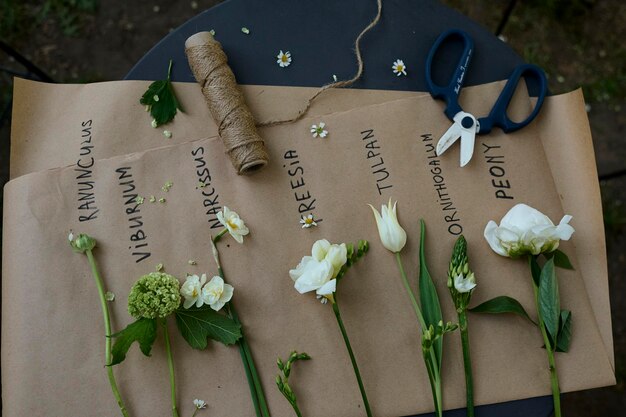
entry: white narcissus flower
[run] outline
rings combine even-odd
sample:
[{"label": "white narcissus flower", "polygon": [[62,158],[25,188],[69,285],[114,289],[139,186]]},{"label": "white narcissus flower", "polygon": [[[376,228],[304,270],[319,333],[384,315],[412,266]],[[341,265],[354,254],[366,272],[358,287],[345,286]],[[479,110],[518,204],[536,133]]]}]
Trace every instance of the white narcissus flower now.
[{"label": "white narcissus flower", "polygon": [[458,274],[454,279],[454,286],[458,293],[465,293],[469,292],[475,288],[477,284],[476,283],[474,273],[472,272],[466,277],[463,276],[463,274]]},{"label": "white narcissus flower", "polygon": [[248,235],[249,231],[244,222],[237,213],[224,206],[223,211],[217,212],[217,217],[220,223],[226,227],[230,235],[239,243],[243,243],[243,236]]},{"label": "white narcissus flower", "polygon": [[190,308],[190,307],[195,304],[197,308],[202,306],[204,302],[201,296],[201,288],[205,283],[207,278],[205,273],[201,275],[203,276],[193,275],[187,276],[185,283],[181,287],[180,292],[184,299],[183,307],[186,309]]},{"label": "white narcissus flower", "polygon": [[233,298],[234,287],[228,284],[226,284],[222,278],[218,276],[214,276],[202,289],[202,298],[205,304],[208,304],[213,310],[218,311],[228,302]]},{"label": "white narcissus flower", "polygon": [[407,236],[405,230],[398,224],[396,209],[397,202],[394,203],[392,208],[391,197],[387,206],[382,205],[380,214],[371,204],[370,206],[374,214],[380,238],[382,243],[385,248],[394,253],[400,252],[406,243]]},{"label": "white narcissus flower", "polygon": [[499,225],[494,221],[489,221],[484,231],[484,236],[490,246],[497,254],[507,257],[516,257],[524,255],[537,255],[541,253],[550,253],[558,248],[560,240],[569,240],[574,231],[573,227],[568,224],[573,217],[569,215],[564,215],[559,224],[555,225],[549,218],[539,211],[525,204],[517,204],[503,217]]}]

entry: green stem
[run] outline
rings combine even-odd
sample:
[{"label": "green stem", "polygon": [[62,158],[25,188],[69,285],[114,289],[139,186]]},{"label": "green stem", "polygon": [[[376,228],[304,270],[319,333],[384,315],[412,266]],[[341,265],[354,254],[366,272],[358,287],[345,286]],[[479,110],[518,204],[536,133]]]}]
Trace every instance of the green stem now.
[{"label": "green stem", "polygon": [[399,252],[395,252],[397,262],[401,276],[404,286],[410,298],[412,305],[421,327],[423,332],[428,329],[426,325],[425,321],[418,303],[408,282],[406,274],[404,270],[400,254]]},{"label": "green stem", "polygon": [[170,80],[171,76],[171,71],[173,62],[171,58],[169,61],[168,69],[167,80]]},{"label": "green stem", "polygon": [[341,331],[345,344],[349,354],[358,384],[364,404],[366,411],[368,417],[371,417],[372,415],[370,407],[365,391],[364,387],[359,370],[355,357],[351,347],[350,342],[341,317],[335,293],[335,300],[332,304],[334,313]]},{"label": "green stem", "polygon": [[169,375],[171,392],[172,414],[173,417],[179,417],[179,415],[176,404],[176,389],[174,369],[173,356],[172,352],[167,324],[165,317],[162,321],[163,328],[166,347],[166,351],[168,360]]},{"label": "green stem", "polygon": [[86,253],[96,285],[98,290],[105,327],[105,361],[109,382],[114,396],[117,402],[121,412],[124,417],[130,417],[125,407],[116,383],[115,377],[113,371],[113,367],[109,365],[112,361],[112,350],[110,315],[106,299],[104,287],[102,279],[97,268],[96,261],[91,250],[87,250]]},{"label": "green stem", "polygon": [[551,379],[551,385],[554,408],[554,417],[561,417],[560,396],[560,391],[554,356],[554,352],[550,342],[540,310],[539,305],[539,289],[533,278],[533,287],[538,317],[538,324],[543,338],[546,351],[548,355],[549,368]]},{"label": "green stem", "polygon": [[[228,302],[228,308],[229,316],[238,324],[242,327],[242,336],[239,341],[238,344],[250,390],[252,399],[257,416],[262,417],[270,417],[270,413],[267,404],[263,390],[250,348],[243,333],[243,326],[240,320],[232,302]],[[222,268],[218,265],[218,274],[225,282],[225,276]],[[225,229],[212,240],[215,242],[228,231]]]},{"label": "green stem", "polygon": [[217,235],[213,238],[213,242],[216,243],[228,232],[228,229],[225,228]]},{"label": "green stem", "polygon": [[467,417],[473,417],[474,415],[473,386],[472,365],[471,366],[470,350],[467,313],[463,308],[458,314],[461,337],[463,356],[466,385],[466,395]]}]

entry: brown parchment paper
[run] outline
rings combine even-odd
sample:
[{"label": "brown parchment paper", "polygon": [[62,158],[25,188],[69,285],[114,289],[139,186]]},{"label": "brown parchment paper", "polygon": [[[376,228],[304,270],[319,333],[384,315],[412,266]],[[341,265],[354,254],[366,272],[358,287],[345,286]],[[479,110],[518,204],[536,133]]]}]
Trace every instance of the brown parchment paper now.
[{"label": "brown parchment paper", "polygon": [[[102,365],[103,336],[96,292],[84,257],[71,252],[66,241],[69,228],[90,233],[100,241],[97,255],[109,290],[117,295],[112,307],[117,330],[129,322],[125,298],[135,278],[163,262],[167,271],[182,278],[186,272],[215,274],[208,243],[217,207],[228,204],[245,218],[252,232],[242,246],[230,240],[220,243],[223,264],[259,368],[273,415],[289,415],[289,408],[274,387],[275,359],[293,349],[309,352],[314,360],[298,365],[294,381],[305,415],[359,416],[363,413],[352,370],[329,305],[321,305],[313,295],[298,295],[287,273],[320,237],[336,242],[369,238],[372,252],[342,280],[339,290],[342,311],[375,415],[385,416],[407,415],[432,410],[428,381],[422,361],[417,326],[391,254],[381,247],[368,203],[379,205],[391,197],[399,200],[400,219],[410,236],[404,252],[405,267],[416,286],[418,218],[426,219],[428,264],[437,284],[447,320],[455,318],[444,281],[454,236],[449,233],[450,224],[460,224],[468,240],[471,260],[479,281],[474,303],[502,294],[514,296],[533,312],[532,292],[525,262],[506,259],[493,254],[481,234],[488,219],[499,219],[515,202],[524,201],[558,220],[563,212],[536,124],[507,136],[498,131],[478,141],[473,162],[463,170],[458,168],[458,146],[439,158],[434,157],[434,144],[450,123],[432,100],[414,97],[323,116],[331,136],[326,140],[312,140],[308,129],[317,118],[263,130],[274,163],[258,175],[241,179],[230,167],[218,140],[208,139],[101,160],[93,163],[93,188],[97,218],[79,222],[80,206],[76,166],[23,175],[5,186],[2,352],[4,415],[117,415]],[[477,404],[483,404],[549,394],[549,377],[540,335],[535,328],[515,317],[471,316],[471,328]],[[174,345],[181,413],[191,414],[193,397],[208,400],[212,416],[253,415],[244,375],[236,349],[212,344],[208,351],[193,351],[176,335]],[[582,278],[577,271],[559,271],[563,307],[574,311],[574,333],[570,352],[557,357],[563,392],[614,383],[614,374]],[[116,369],[122,391],[134,415],[165,415],[169,408],[167,372],[162,342],[157,342],[152,358],[144,358],[134,347],[126,362]],[[462,407],[465,401],[460,343],[456,334],[446,339],[444,364],[445,408]],[[491,165],[486,156],[502,156],[504,175],[495,180],[509,180],[514,201],[496,198]],[[138,227],[132,194],[166,196],[167,203],[141,204]],[[319,221],[320,227],[303,231],[298,222],[303,201]],[[491,103],[478,93],[467,97],[468,108],[486,112]],[[167,195],[159,189],[169,179],[175,184]],[[142,248],[130,237],[142,231]],[[454,210],[444,211],[442,202],[452,201]],[[572,246],[563,246],[578,265]],[[209,187],[196,189],[201,176]]]},{"label": "brown parchment paper", "polygon": [[[82,158],[88,165],[90,158],[99,159],[215,136],[217,130],[204,103],[199,87],[194,83],[175,83],[176,92],[187,112],[178,114],[174,122],[164,127],[175,133],[169,141],[162,136],[162,129],[151,129],[149,116],[138,103],[138,98],[149,85],[149,81],[120,81],[79,85],[58,85],[15,79],[10,173],[12,178],[31,172],[74,164]],[[564,210],[581,220],[574,240],[582,274],[609,359],[614,364],[613,344],[609,300],[607,263],[601,205],[592,141],[582,95],[580,90],[572,93],[548,97],[536,121],[547,158]],[[317,89],[312,88],[243,85],[242,90],[257,121],[290,118]],[[375,90],[340,89],[328,91],[316,99],[309,111],[310,117],[408,97],[429,97],[427,93]],[[461,104],[468,111],[477,111],[467,99],[478,94],[477,103],[492,104],[502,88],[503,81],[480,86],[464,88],[460,97]],[[82,124],[91,121],[90,135],[83,137]]]}]

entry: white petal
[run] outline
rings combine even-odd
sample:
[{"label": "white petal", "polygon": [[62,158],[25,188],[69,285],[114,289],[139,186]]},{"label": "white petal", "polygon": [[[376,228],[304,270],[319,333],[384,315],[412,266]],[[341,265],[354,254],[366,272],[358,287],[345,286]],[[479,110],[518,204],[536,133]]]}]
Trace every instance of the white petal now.
[{"label": "white petal", "polygon": [[485,228],[484,232],[484,236],[493,251],[502,256],[508,256],[507,252],[500,242],[496,237],[496,231],[498,227],[497,223],[493,221],[489,221]]},{"label": "white petal", "polygon": [[336,279],[332,279],[325,284],[316,291],[316,294],[324,296],[325,295],[329,295],[335,292],[336,290]]}]

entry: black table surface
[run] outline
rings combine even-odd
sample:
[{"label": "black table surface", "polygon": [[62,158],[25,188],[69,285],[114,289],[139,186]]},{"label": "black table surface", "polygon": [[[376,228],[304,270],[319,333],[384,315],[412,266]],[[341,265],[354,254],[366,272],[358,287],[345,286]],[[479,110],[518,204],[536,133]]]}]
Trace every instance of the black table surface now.
[{"label": "black table surface", "polygon": [[[127,75],[126,80],[155,80],[164,79],[169,59],[173,60],[172,81],[195,82],[184,53],[184,41],[196,32],[213,30],[228,56],[229,64],[240,84],[319,87],[332,81],[335,74],[339,79],[351,79],[357,68],[354,52],[354,41],[359,33],[376,16],[376,0],[229,0],[194,17],[165,37],[141,59]],[[448,29],[455,28],[466,31],[475,41],[475,51],[464,85],[476,85],[506,79],[514,67],[525,62],[513,50],[477,23],[434,0],[383,0],[383,12],[379,24],[365,35],[361,43],[364,66],[362,78],[354,84],[353,88],[417,91],[427,91],[424,72],[426,58],[430,48],[439,34]],[[549,417],[553,410],[551,396],[547,396],[476,407],[475,416],[480,417]],[[444,75],[434,80],[440,84],[446,84],[460,53],[461,45],[450,44],[438,57],[432,73]],[[293,60],[290,66],[281,69],[275,59],[280,50],[291,52]],[[407,76],[396,77],[390,68],[396,59],[402,59],[407,67]],[[465,408],[443,412],[446,417],[465,417]],[[249,28],[249,35],[242,32],[242,27]],[[532,94],[535,86],[528,85]],[[419,417],[433,416],[425,413]]]}]

